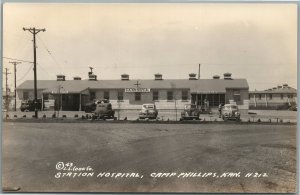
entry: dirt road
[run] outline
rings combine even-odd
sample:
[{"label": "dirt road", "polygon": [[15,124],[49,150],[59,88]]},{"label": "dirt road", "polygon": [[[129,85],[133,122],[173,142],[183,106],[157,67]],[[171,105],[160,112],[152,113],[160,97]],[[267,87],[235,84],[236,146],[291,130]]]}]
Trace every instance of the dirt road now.
[{"label": "dirt road", "polygon": [[[296,188],[296,125],[222,124],[149,124],[63,123],[3,123],[2,177],[3,187],[20,187],[23,192],[45,191],[50,192],[72,191],[89,192],[253,192],[264,192],[268,193],[277,192],[295,192]],[[82,176],[78,176],[81,171]],[[125,174],[122,178],[120,174]],[[119,173],[118,177],[114,177]]]}]

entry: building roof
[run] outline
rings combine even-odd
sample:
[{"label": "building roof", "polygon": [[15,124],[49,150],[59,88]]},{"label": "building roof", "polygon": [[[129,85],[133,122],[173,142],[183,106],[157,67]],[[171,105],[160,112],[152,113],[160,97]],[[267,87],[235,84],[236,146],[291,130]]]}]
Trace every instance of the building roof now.
[{"label": "building roof", "polygon": [[297,90],[295,88],[289,87],[285,87],[281,88],[278,88],[270,90],[262,91],[251,91],[248,93],[253,94],[293,94],[297,93]]},{"label": "building roof", "polygon": [[[249,89],[249,87],[246,79],[234,79],[230,80],[218,79],[202,79],[198,80],[176,79],[169,79],[165,80],[129,80],[125,81],[121,80],[99,80],[95,81],[85,80],[68,80],[64,81],[48,80],[41,80],[37,81],[37,88],[40,90],[44,90],[44,93],[58,92],[59,86],[63,88],[60,92],[68,91],[68,93],[79,93],[87,89],[117,89],[132,88],[136,88],[137,81],[141,84],[138,86],[142,88],[159,89],[190,89],[190,93],[225,93],[227,88],[236,89]],[[33,89],[33,80],[27,80],[18,86],[16,90],[29,90]]]}]

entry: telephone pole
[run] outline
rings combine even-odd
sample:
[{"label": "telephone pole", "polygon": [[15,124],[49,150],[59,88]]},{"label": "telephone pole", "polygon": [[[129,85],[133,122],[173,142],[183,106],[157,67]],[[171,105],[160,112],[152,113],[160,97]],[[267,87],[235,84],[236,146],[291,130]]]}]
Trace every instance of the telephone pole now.
[{"label": "telephone pole", "polygon": [[37,75],[36,66],[36,34],[37,34],[42,31],[45,32],[45,29],[38,29],[34,27],[35,28],[24,28],[23,26],[23,30],[25,31],[29,31],[32,35],[33,33],[33,41],[34,57],[34,98],[35,114],[35,118],[38,118],[37,100],[37,77],[36,73]]},{"label": "telephone pole", "polygon": [[201,64],[199,64],[198,73],[198,80],[200,80],[200,70]]},{"label": "telephone pole", "polygon": [[5,105],[7,113],[8,111],[9,105],[8,98],[9,100],[8,95],[8,74],[12,74],[10,73],[8,73],[8,68],[5,68],[6,83],[6,90]]},{"label": "telephone pole", "polygon": [[21,63],[22,62],[10,61],[12,62],[8,62],[14,65],[14,99],[15,97],[14,104],[14,111],[16,111],[16,98],[17,100],[16,93],[16,71],[17,73],[16,69],[16,65]]}]

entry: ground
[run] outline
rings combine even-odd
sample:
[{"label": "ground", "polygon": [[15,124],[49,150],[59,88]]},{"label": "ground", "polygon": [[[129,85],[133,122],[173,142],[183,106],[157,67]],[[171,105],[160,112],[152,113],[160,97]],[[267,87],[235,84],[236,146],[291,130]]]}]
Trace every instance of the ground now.
[{"label": "ground", "polygon": [[[203,192],[264,192],[268,193],[277,192],[295,192],[296,188],[296,124],[256,124],[238,123],[218,124],[214,123],[202,124],[117,123],[107,121],[98,123],[91,122],[81,123],[38,123],[4,122],[3,127],[2,138],[3,142],[2,153],[2,187],[20,187],[22,192],[33,192],[42,191],[54,192],[69,191],[92,192]],[[90,167],[94,173],[93,177],[66,177],[54,178],[67,171],[60,170],[58,162],[63,162],[67,168],[68,162],[73,163],[73,167]],[[130,177],[97,177],[98,174],[104,172],[115,173],[136,173],[137,178]],[[159,172],[177,174],[173,177],[155,177]],[[206,177],[191,177],[192,173],[199,175],[206,173]],[[190,177],[177,177],[181,174],[191,172]],[[254,177],[256,173],[264,173],[259,177]],[[249,177],[244,176],[249,173],[254,173]],[[229,171],[233,177],[228,177]],[[213,175],[207,176],[208,172]]]}]

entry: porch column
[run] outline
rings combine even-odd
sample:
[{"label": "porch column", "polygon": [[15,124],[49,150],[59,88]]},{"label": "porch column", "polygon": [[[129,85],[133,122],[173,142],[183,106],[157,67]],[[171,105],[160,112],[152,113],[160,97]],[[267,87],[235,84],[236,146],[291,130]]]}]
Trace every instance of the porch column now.
[{"label": "porch column", "polygon": [[79,93],[79,111],[81,111],[81,93]]}]

